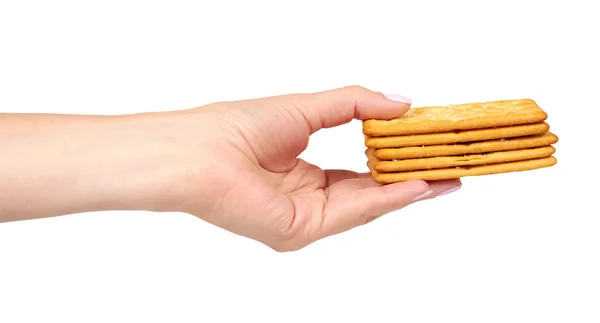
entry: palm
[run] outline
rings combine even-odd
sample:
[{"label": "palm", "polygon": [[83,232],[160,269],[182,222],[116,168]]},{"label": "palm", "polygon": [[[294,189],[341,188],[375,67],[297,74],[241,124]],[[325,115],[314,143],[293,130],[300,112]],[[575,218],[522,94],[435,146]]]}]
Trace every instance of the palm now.
[{"label": "palm", "polygon": [[[343,221],[344,213],[359,194],[361,189],[380,186],[365,174],[339,170],[323,170],[300,159],[296,159],[295,166],[285,171],[274,172],[255,164],[250,166],[246,160],[237,167],[254,170],[238,173],[237,186],[230,191],[227,202],[222,204],[236,207],[228,209],[231,214],[244,214],[249,222],[236,221],[234,232],[259,240],[269,245],[282,246],[286,249],[294,249],[319,239],[348,229],[358,224],[350,217]],[[362,225],[372,220],[376,217],[365,213],[358,219]]]}]

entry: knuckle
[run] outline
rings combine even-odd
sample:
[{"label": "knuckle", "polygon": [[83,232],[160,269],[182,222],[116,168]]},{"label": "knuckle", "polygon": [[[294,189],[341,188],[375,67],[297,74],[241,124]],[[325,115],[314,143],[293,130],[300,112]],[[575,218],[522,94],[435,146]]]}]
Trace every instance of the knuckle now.
[{"label": "knuckle", "polygon": [[284,253],[290,251],[283,245],[278,244],[274,244],[272,245],[268,245],[272,250],[278,253]]},{"label": "knuckle", "polygon": [[296,251],[301,249],[307,245],[305,244],[293,243],[285,242],[283,243],[279,242],[277,243],[269,244],[268,246],[273,250],[278,253],[283,253]]},{"label": "knuckle", "polygon": [[364,87],[359,85],[349,85],[351,86],[347,86],[346,89],[352,92],[356,92],[357,93],[361,92],[365,92],[368,90]]},{"label": "knuckle", "polygon": [[368,213],[360,213],[359,216],[359,223],[360,225],[364,225],[370,223],[380,217],[377,215],[372,214]]}]

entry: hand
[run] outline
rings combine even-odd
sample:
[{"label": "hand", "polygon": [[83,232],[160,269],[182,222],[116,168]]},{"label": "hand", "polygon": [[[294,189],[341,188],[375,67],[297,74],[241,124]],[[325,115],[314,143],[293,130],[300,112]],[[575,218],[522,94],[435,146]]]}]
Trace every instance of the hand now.
[{"label": "hand", "polygon": [[404,207],[418,200],[433,197],[460,187],[460,180],[432,182],[410,181],[383,186],[374,182],[367,173],[360,174],[342,170],[323,170],[296,157],[307,147],[310,135],[320,129],[341,125],[354,119],[391,118],[404,114],[410,105],[360,87],[348,87],[319,93],[290,95],[233,102],[222,102],[182,111],[115,116],[48,115],[40,114],[0,114],[0,203],[0,222],[96,211],[121,210],[140,210],[186,212],[235,233],[257,240],[278,251],[297,250],[317,240],[372,221],[384,214]]},{"label": "hand", "polygon": [[[189,146],[181,149],[194,151],[186,164],[195,166],[187,169],[179,202],[170,210],[190,213],[227,230],[262,242],[278,251],[297,250],[317,240],[372,221],[386,213],[402,208],[420,199],[429,198],[457,189],[461,184],[458,179],[434,182],[409,181],[387,185],[376,184],[366,172],[361,174],[344,170],[323,170],[296,157],[307,147],[309,136],[320,129],[341,125],[354,119],[389,118],[400,116],[408,110],[410,104],[391,100],[382,94],[354,86],[313,94],[290,95],[234,102],[218,103],[183,112],[191,128],[179,128],[185,135],[180,143]],[[202,144],[198,144],[195,138],[201,138]]]}]

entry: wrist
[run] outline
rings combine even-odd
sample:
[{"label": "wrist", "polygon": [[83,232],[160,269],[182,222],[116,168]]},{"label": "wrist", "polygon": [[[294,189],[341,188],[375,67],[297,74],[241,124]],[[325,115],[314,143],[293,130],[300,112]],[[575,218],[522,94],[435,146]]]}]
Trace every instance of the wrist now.
[{"label": "wrist", "polygon": [[149,113],[119,117],[107,132],[113,134],[115,141],[107,144],[108,150],[105,154],[110,160],[104,182],[101,186],[112,187],[115,193],[107,200],[106,209],[137,210],[160,212],[174,212],[185,211],[187,202],[201,203],[209,195],[211,171],[211,161],[203,154],[214,141],[210,139],[213,134],[210,114],[198,109],[184,111]]},{"label": "wrist", "polygon": [[[186,130],[181,126],[181,113],[159,112],[116,117],[105,124],[99,132],[105,135],[100,149],[90,154],[101,162],[98,169],[100,173],[88,170],[84,171],[85,176],[91,176],[91,181],[95,183],[96,188],[106,193],[105,198],[98,207],[103,210],[170,211],[171,205],[177,203],[180,187],[178,183],[185,169],[181,162],[186,153],[185,140],[181,140]],[[90,160],[90,165],[98,163]]]}]

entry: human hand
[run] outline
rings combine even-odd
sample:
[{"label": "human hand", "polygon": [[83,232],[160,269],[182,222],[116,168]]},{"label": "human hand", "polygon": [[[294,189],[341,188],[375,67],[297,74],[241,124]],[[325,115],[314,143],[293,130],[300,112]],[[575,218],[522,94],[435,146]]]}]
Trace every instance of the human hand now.
[{"label": "human hand", "polygon": [[459,180],[428,182],[414,180],[386,185],[377,184],[368,174],[342,170],[324,170],[297,157],[307,147],[309,136],[320,129],[338,126],[349,122],[353,119],[390,118],[402,115],[409,109],[410,104],[389,99],[380,93],[355,86],[312,94],[299,94],[231,102],[222,102],[180,112],[183,122],[177,123],[179,140],[173,141],[184,154],[179,154],[177,168],[182,170],[179,177],[168,186],[177,188],[176,202],[170,205],[167,210],[186,212],[232,232],[257,240],[278,251],[290,251],[299,249],[315,241],[372,221],[385,214],[404,207],[420,199],[429,199],[457,189],[461,184]]},{"label": "human hand", "polygon": [[307,147],[310,135],[320,129],[338,126],[355,119],[390,118],[405,114],[410,104],[392,100],[379,93],[355,86],[317,93],[288,95],[250,100],[216,103],[188,110],[116,116],[50,115],[40,114],[0,114],[0,192],[0,222],[96,211],[135,210],[186,212],[232,232],[257,240],[279,251],[297,250],[319,239],[342,232],[374,220],[384,214],[404,207],[420,199],[431,198],[460,187],[458,179],[434,182],[410,181],[386,185],[376,184],[368,174],[342,170],[323,170],[297,157]]}]

